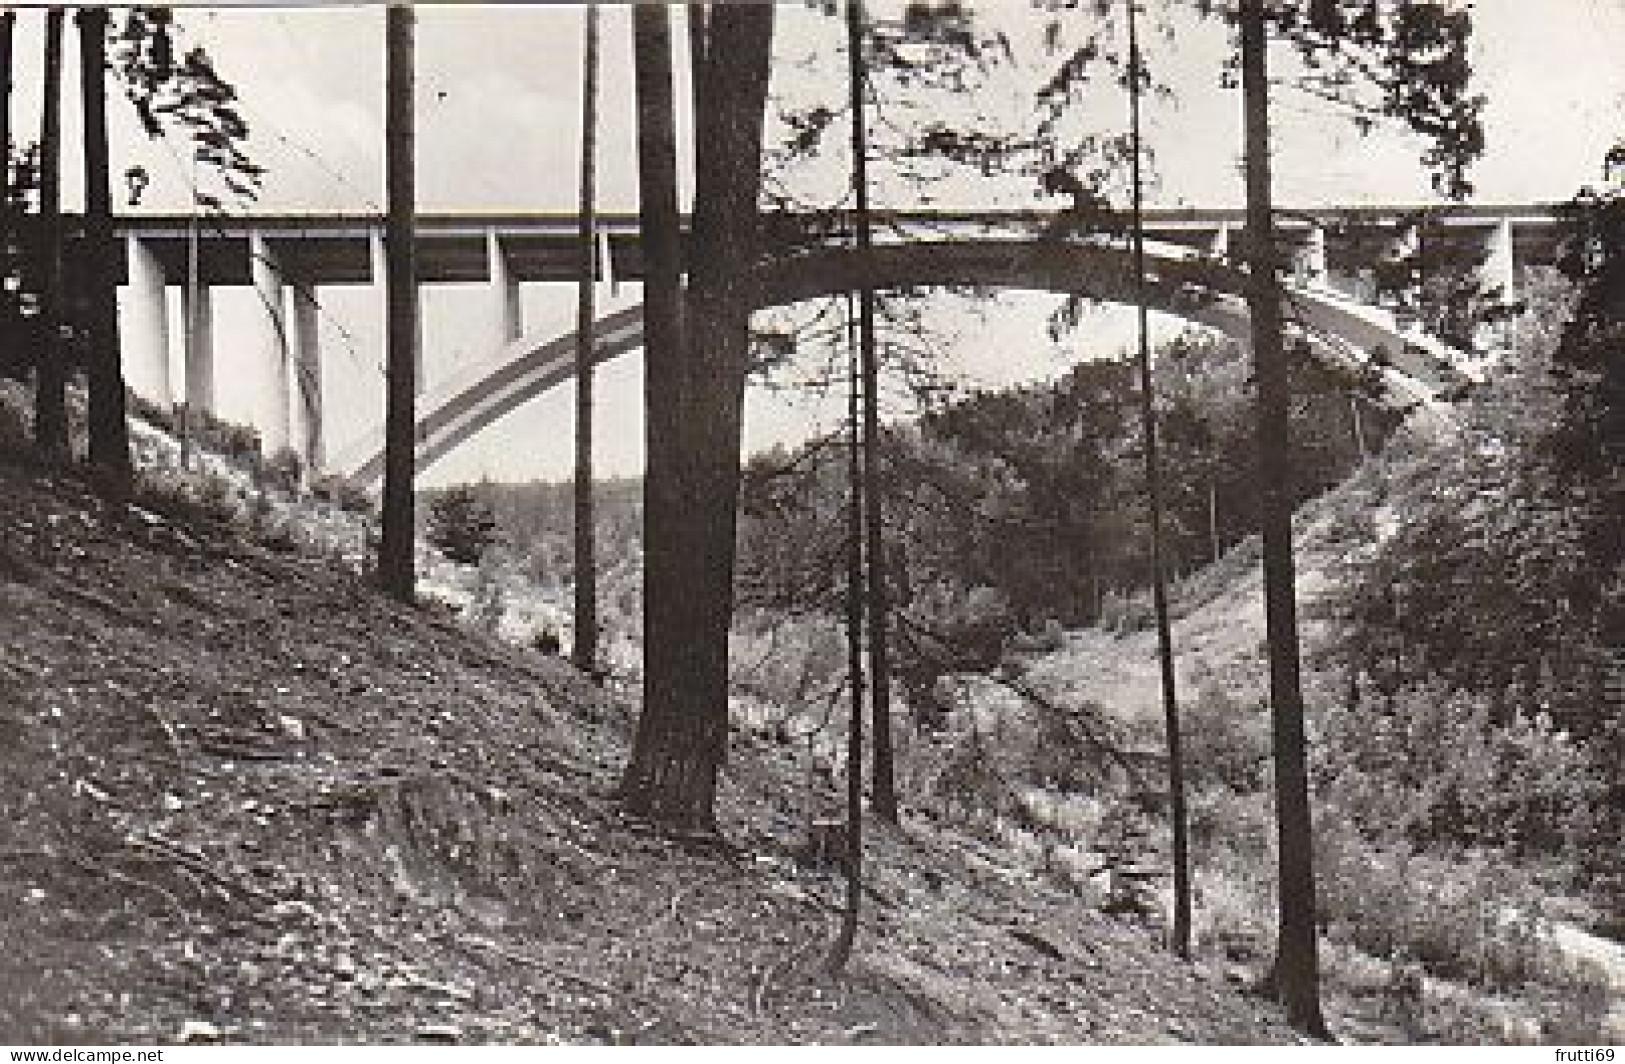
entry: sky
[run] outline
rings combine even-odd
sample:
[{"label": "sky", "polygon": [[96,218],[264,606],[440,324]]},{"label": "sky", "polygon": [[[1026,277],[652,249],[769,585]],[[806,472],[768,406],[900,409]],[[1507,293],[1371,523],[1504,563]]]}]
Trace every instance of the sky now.
[{"label": "sky", "polygon": [[[420,6],[416,51],[419,209],[476,210],[571,209],[576,201],[583,11],[566,4],[485,6]],[[249,149],[269,172],[259,210],[382,210],[383,8],[330,5],[181,10],[182,44],[202,44],[239,92],[253,131]],[[1603,154],[1625,126],[1625,0],[1479,0],[1473,4],[1477,88],[1487,96],[1488,154],[1473,170],[1477,203],[1561,201],[1599,174]],[[1222,27],[1181,25],[1175,38],[1149,33],[1148,60],[1174,97],[1148,103],[1146,138],[1154,159],[1153,205],[1233,206],[1241,204],[1239,93],[1219,86],[1228,43]],[[1284,89],[1275,95],[1277,200],[1295,206],[1431,202],[1415,141],[1391,130],[1363,137],[1345,120],[1301,95]],[[1049,341],[1042,326],[1052,299],[1007,295],[979,313],[951,303],[936,315],[953,334],[944,363],[975,383],[999,383],[1055,375],[1076,359],[1114,354],[1127,340],[1120,315],[1109,314],[1062,345]],[[381,325],[377,293],[332,287],[321,293],[329,442],[336,450],[382,416]],[[527,405],[427,471],[424,482],[569,476],[573,402],[566,387]],[[605,209],[634,209],[636,194],[629,18],[624,6],[604,9],[599,191]],[[1023,121],[1047,65],[1036,43],[1038,20],[1027,0],[990,0],[972,6],[983,23],[1009,32],[1018,61],[997,71],[972,99],[913,101],[999,125]],[[774,92],[783,99],[844,93],[844,58],[834,50],[841,23],[798,1],[779,9]],[[424,295],[424,343],[429,384],[486,353],[481,330],[490,296],[478,286],[446,287]],[[641,366],[635,355],[600,371],[597,467],[607,476],[641,469]],[[137,210],[185,211],[190,200],[185,147],[143,138],[128,107],[111,109],[115,170],[140,164],[152,177]],[[249,292],[232,290],[216,295],[222,414],[245,419],[256,417],[261,397],[241,393],[231,361],[256,312]],[[792,402],[755,390],[747,414],[747,449],[804,436],[835,415],[840,403]],[[25,9],[19,15],[12,124],[19,139],[32,137],[37,114],[40,11]],[[940,205],[1036,205],[1030,181],[956,180],[924,192]],[[570,323],[575,298],[569,286],[527,286],[523,298],[527,331],[560,330]],[[1086,121],[1097,130],[1119,132],[1127,117],[1121,93],[1105,85],[1085,103]],[[811,195],[837,195],[845,157],[835,153],[797,178]],[[906,207],[923,193],[878,176],[880,202]],[[68,76],[64,143],[77,143],[77,99]],[[80,189],[70,161],[64,193],[72,203]],[[67,62],[77,63],[70,26]]]}]

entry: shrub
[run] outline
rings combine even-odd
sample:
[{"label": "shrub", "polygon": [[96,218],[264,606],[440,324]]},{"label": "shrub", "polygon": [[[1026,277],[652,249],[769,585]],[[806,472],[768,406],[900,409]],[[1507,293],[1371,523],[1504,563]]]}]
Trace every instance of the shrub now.
[{"label": "shrub", "polygon": [[477,630],[493,636],[497,634],[506,611],[506,592],[503,575],[489,559],[484,559],[477,569],[474,589],[464,615],[466,621]]},{"label": "shrub", "polygon": [[1369,841],[1342,823],[1317,824],[1315,857],[1321,920],[1364,952],[1378,958],[1409,958],[1439,977],[1465,980],[1492,989],[1515,989],[1543,976],[1549,967],[1542,894],[1531,879],[1497,859],[1480,854],[1451,858],[1418,853],[1403,842],[1380,844]]},{"label": "shrub", "polygon": [[290,494],[297,490],[302,478],[303,470],[303,459],[290,447],[282,447],[264,461],[261,468],[261,475],[266,486]]},{"label": "shrub", "polygon": [[1099,628],[1121,635],[1148,630],[1155,624],[1155,614],[1149,596],[1142,593],[1124,595],[1112,592],[1103,599],[1097,624]]},{"label": "shrub", "polygon": [[472,485],[459,485],[448,489],[435,497],[429,507],[427,538],[451,561],[463,564],[477,564],[497,539],[497,522],[491,506]]},{"label": "shrub", "polygon": [[318,499],[336,506],[345,512],[360,516],[370,516],[374,510],[372,500],[366,491],[347,478],[333,474],[326,474],[315,479],[311,485],[311,493]]},{"label": "shrub", "polygon": [[25,451],[29,447],[32,417],[27,390],[14,382],[0,379],[0,451],[19,452]]},{"label": "shrub", "polygon": [[1252,793],[1264,787],[1271,756],[1271,741],[1266,707],[1258,703],[1244,704],[1224,689],[1211,682],[1198,683],[1180,706],[1182,753],[1187,783],[1193,789],[1223,787],[1239,793]]},{"label": "shrub", "polygon": [[238,490],[229,479],[214,473],[178,470],[169,468],[155,467],[140,471],[136,477],[134,497],[141,505],[175,520],[192,524],[234,524],[243,516]]},{"label": "shrub", "polygon": [[562,643],[558,633],[552,626],[543,626],[535,631],[532,638],[532,648],[543,655],[550,656],[559,656],[562,650]]},{"label": "shrub", "polygon": [[1494,726],[1489,699],[1425,684],[1325,716],[1323,741],[1317,745],[1317,772],[1331,801],[1372,837],[1402,836],[1412,842],[1511,847],[1520,852],[1570,851],[1593,832],[1595,806],[1604,785],[1586,750],[1542,716],[1515,711],[1507,726]]}]

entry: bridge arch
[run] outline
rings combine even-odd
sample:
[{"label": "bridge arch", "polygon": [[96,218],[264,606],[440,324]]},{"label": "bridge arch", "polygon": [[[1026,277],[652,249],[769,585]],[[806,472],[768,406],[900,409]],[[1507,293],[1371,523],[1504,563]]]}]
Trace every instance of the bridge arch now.
[{"label": "bridge arch", "polygon": [[[1027,237],[952,238],[877,245],[865,254],[847,246],[829,245],[770,260],[758,272],[752,285],[757,307],[784,305],[862,287],[974,286],[1080,294],[1100,301],[1130,305],[1137,299],[1132,256],[1127,248],[1103,241]],[[1434,339],[1402,327],[1389,311],[1365,305],[1320,284],[1286,283],[1287,309],[1317,359],[1337,370],[1368,374],[1384,403],[1399,408],[1424,408],[1438,418],[1448,418],[1438,394],[1476,378],[1465,355]],[[575,333],[547,337],[523,336],[419,400],[416,468],[423,470],[492,423],[574,375]],[[1251,340],[1244,294],[1246,274],[1228,263],[1181,245],[1147,243],[1147,303],[1152,309],[1215,329],[1247,344]],[[631,306],[605,315],[598,323],[597,363],[642,347],[642,307]],[[380,483],[383,469],[383,433],[379,427],[334,458],[333,469],[366,488]]]}]

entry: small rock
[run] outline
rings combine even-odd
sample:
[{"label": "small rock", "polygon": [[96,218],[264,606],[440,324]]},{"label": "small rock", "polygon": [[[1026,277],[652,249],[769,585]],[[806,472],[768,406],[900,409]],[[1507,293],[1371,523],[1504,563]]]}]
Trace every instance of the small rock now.
[{"label": "small rock", "polygon": [[439,1044],[455,1044],[461,1039],[461,1031],[457,1026],[450,1024],[426,1024],[416,1028],[415,1037],[421,1041]]},{"label": "small rock", "polygon": [[302,742],[307,738],[307,728],[301,719],[285,714],[277,716],[277,723],[283,735],[291,741]]},{"label": "small rock", "polygon": [[177,1040],[184,1044],[191,1043],[216,1042],[221,1039],[222,1033],[218,1027],[208,1021],[194,1020],[188,1020],[183,1023]]},{"label": "small rock", "polygon": [[855,1040],[875,1034],[878,1030],[878,1026],[873,1023],[860,1023],[849,1028],[845,1033],[847,1040]]},{"label": "small rock", "polygon": [[165,793],[162,800],[163,809],[167,812],[177,812],[184,808],[184,802],[179,796],[172,793]]}]

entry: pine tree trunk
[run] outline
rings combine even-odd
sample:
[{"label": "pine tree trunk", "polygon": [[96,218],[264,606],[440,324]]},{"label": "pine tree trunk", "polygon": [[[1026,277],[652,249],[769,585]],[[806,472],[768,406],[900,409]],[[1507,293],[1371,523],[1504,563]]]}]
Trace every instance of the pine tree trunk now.
[{"label": "pine tree trunk", "polygon": [[1191,896],[1184,769],[1163,544],[1164,492],[1158,442],[1149,334],[1144,235],[1140,103],[1142,73],[1135,6],[1138,0],[1127,0],[1130,53],[1133,203],[1134,225],[1133,252],[1135,262],[1137,299],[1139,403],[1144,449],[1143,456],[1150,515],[1150,578],[1152,588],[1168,762],[1169,809],[1174,904],[1172,946],[1181,959],[1191,958]]},{"label": "pine tree trunk", "polygon": [[39,204],[45,260],[43,287],[43,342],[36,356],[34,431],[35,446],[49,461],[67,458],[69,446],[65,391],[68,374],[68,352],[62,336],[66,303],[60,185],[61,175],[61,147],[60,124],[64,10],[51,7],[46,16],[40,155],[40,183]]},{"label": "pine tree trunk", "polygon": [[[858,292],[859,310],[858,335],[861,365],[863,505],[865,548],[869,672],[873,731],[872,800],[875,817],[890,824],[898,823],[898,810],[891,728],[889,634],[889,598],[884,561],[882,496],[878,484],[878,356],[875,329],[876,292],[870,286]],[[868,137],[864,106],[867,93],[867,74],[863,49],[863,9],[859,0],[850,0],[847,13],[852,122],[853,179],[857,246],[866,253],[872,245],[867,163]]]},{"label": "pine tree trunk", "polygon": [[[862,449],[861,326],[852,320],[853,301],[850,295],[847,302],[849,351],[848,394],[848,481],[846,542],[845,623],[847,645],[850,709],[846,764],[846,849],[843,857],[846,879],[845,901],[838,933],[825,964],[828,971],[839,971],[850,958],[856,939],[862,898],[862,797],[865,681],[863,643],[865,616],[864,602],[865,508],[864,457]],[[849,25],[856,27],[857,4],[848,4]]]},{"label": "pine tree trunk", "polygon": [[76,15],[80,36],[81,86],[83,122],[86,211],[85,270],[89,301],[88,329],[89,455],[91,463],[115,484],[126,484],[131,476],[131,459],[117,307],[117,282],[111,271],[117,252],[112,209],[106,102],[106,38],[108,9],[88,6]]},{"label": "pine tree trunk", "polygon": [[646,469],[644,484],[643,702],[631,759],[621,782],[621,797],[629,812],[671,826],[707,828],[712,824],[716,769],[721,759],[710,736],[698,734],[705,722],[688,718],[686,692],[673,688],[687,669],[676,632],[684,622],[682,558],[685,549],[684,490],[678,481],[685,403],[681,390],[684,359],[681,220],[677,199],[676,137],[669,14],[665,5],[639,5],[633,9],[635,86],[637,105],[641,227],[644,258]]},{"label": "pine tree trunk", "polygon": [[583,75],[578,297],[576,368],[576,416],[574,510],[574,636],[572,654],[575,667],[587,676],[598,676],[598,634],[593,467],[594,380],[596,252],[596,140],[599,51],[599,8],[594,4],[585,8],[586,27]]},{"label": "pine tree trunk", "polygon": [[415,269],[414,90],[414,12],[409,6],[393,3],[386,9],[386,279],[387,291],[386,442],[379,575],[384,591],[401,602],[411,602],[414,596],[414,544],[415,410],[418,315]]},{"label": "pine tree trunk", "polygon": [[728,650],[744,388],[749,356],[750,279],[758,248],[761,147],[773,19],[771,5],[729,5],[715,7],[706,18],[704,58],[694,71],[696,95],[705,102],[696,115],[696,189],[688,298],[682,301],[676,278],[680,247],[676,206],[669,21],[663,5],[639,5],[634,12],[645,255],[646,382],[648,463],[645,482],[645,545],[644,702],[632,757],[620,787],[628,812],[677,829],[713,830],[716,773],[725,758],[728,720]]},{"label": "pine tree trunk", "polygon": [[1287,370],[1284,350],[1278,248],[1273,228],[1264,0],[1243,0],[1241,12],[1249,277],[1248,295],[1257,395],[1257,437],[1266,620],[1269,656],[1279,864],[1279,930],[1272,989],[1294,1026],[1320,1038],[1327,1035],[1319,999],[1311,818],[1308,791],[1291,523]]}]

